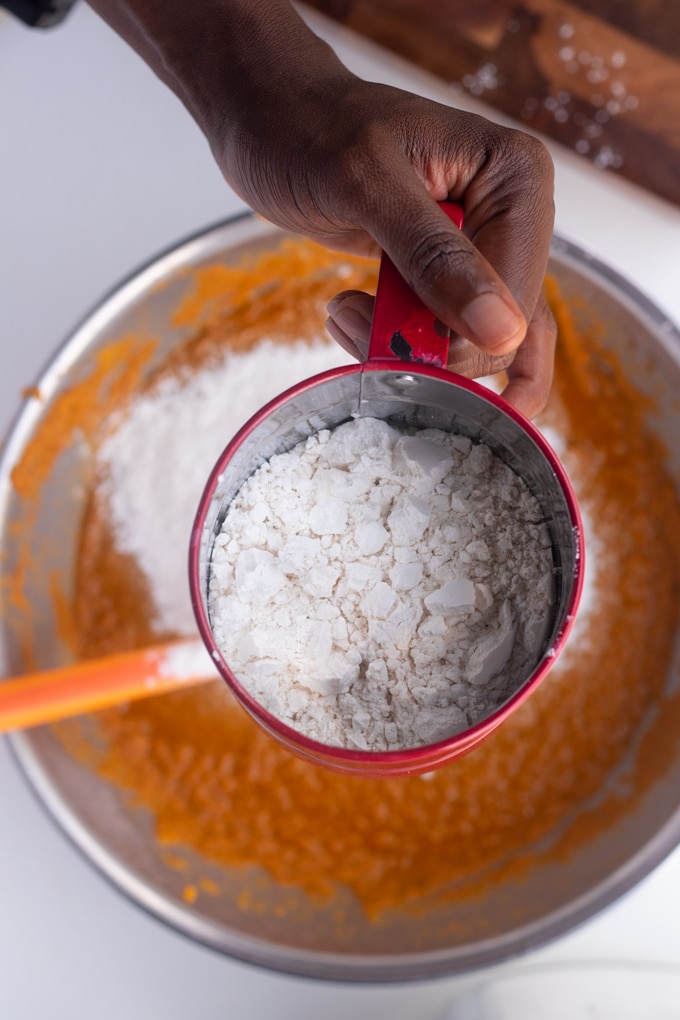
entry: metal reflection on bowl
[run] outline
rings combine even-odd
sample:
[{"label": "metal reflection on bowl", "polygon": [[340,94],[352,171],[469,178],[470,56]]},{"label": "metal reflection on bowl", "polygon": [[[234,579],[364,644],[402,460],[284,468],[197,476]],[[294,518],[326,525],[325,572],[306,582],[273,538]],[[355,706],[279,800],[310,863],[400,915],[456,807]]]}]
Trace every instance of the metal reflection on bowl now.
[{"label": "metal reflection on bowl", "polygon": [[[301,917],[263,917],[246,913],[238,905],[239,875],[225,876],[227,895],[186,902],[183,876],[168,866],[148,812],[132,806],[124,792],[70,755],[50,728],[12,736],[11,747],[30,782],[53,817],[86,857],[132,900],[189,937],[238,958],[284,972],[323,978],[369,982],[410,980],[470,970],[516,956],[566,932],[593,915],[643,878],[680,841],[680,813],[676,793],[680,776],[680,753],[671,756],[653,781],[630,800],[629,809],[563,859],[530,869],[520,880],[507,882],[484,894],[440,907],[436,925],[427,914],[394,917],[373,925],[357,911],[352,917],[354,937],[339,939],[326,911]],[[30,540],[40,552],[41,569],[28,578],[30,641],[17,618],[17,606],[3,614],[1,645],[6,672],[19,673],[25,666],[28,647],[37,667],[53,664],[66,655],[47,578],[58,575],[67,594],[72,588],[74,556],[83,510],[83,482],[90,478],[91,454],[85,438],[78,438],[67,456],[57,461],[40,493],[30,522],[12,476],[42,421],[46,408],[96,365],[102,351],[124,334],[146,332],[160,337],[159,349],[147,365],[149,371],[188,336],[188,327],[172,327],[173,311],[186,291],[192,269],[218,261],[231,263],[280,243],[281,232],[250,216],[212,228],[171,250],[134,275],[92,312],[67,340],[39,382],[41,400],[30,399],[14,425],[6,445],[0,471],[0,546],[7,579],[24,570],[22,543],[16,539],[30,523]],[[653,398],[648,421],[668,449],[670,469],[680,488],[680,411],[676,398],[680,382],[680,337],[658,309],[626,281],[571,242],[555,238],[549,268],[585,322],[596,313],[603,344],[617,350],[630,378]],[[665,725],[661,712],[654,725]]]}]

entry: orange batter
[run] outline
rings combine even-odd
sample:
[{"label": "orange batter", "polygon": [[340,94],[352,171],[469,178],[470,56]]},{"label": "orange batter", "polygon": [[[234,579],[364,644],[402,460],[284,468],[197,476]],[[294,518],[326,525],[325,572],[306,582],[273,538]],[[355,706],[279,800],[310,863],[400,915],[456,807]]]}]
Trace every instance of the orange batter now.
[{"label": "orange batter", "polygon": [[[680,509],[660,444],[644,427],[645,403],[595,337],[577,336],[554,284],[548,282],[548,295],[560,323],[555,390],[540,423],[552,426],[567,442],[563,459],[597,539],[597,577],[586,622],[540,690],[484,744],[467,757],[423,778],[371,781],[338,776],[301,761],[279,747],[247,717],[220,683],[141,701],[100,715],[108,746],[96,762],[101,775],[132,792],[135,802],[152,810],[159,842],[167,847],[170,866],[183,867],[182,847],[226,868],[260,866],[277,882],[316,897],[350,889],[370,917],[438,897],[472,895],[543,858],[564,856],[630,806],[674,748],[651,735],[635,769],[636,789],[625,798],[606,796],[595,813],[579,810],[623,761],[650,706],[658,701],[667,672],[680,601]],[[300,240],[282,255],[268,251],[256,265],[234,270],[219,268],[199,272],[195,293],[177,312],[177,322],[195,324],[194,338],[169,360],[167,370],[208,363],[224,343],[246,348],[264,335],[287,339],[321,334],[326,300],[341,287],[372,287],[373,266],[334,255]],[[136,565],[118,554],[94,492],[82,536],[74,614],[79,656],[88,657],[156,640],[148,625],[150,593]],[[559,827],[562,834],[541,850],[530,848]],[[207,886],[187,885],[187,900],[205,894]]]}]

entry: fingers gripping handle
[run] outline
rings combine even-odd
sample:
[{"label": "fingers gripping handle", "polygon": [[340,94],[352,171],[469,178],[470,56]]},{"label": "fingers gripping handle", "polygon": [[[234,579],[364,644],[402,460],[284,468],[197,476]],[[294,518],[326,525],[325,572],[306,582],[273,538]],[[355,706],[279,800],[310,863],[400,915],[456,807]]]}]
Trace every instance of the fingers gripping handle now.
[{"label": "fingers gripping handle", "polygon": [[[449,332],[408,286],[387,255],[382,253],[371,329],[368,360],[386,359],[425,363],[440,367],[446,367],[449,347]],[[438,203],[456,226],[462,229],[463,211],[459,205],[448,202]]]}]

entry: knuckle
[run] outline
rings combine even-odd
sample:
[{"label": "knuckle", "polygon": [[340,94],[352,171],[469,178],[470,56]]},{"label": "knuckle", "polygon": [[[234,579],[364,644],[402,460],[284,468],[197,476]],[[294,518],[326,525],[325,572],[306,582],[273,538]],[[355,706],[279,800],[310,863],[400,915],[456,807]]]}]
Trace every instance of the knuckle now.
[{"label": "knuckle", "polygon": [[554,171],[553,161],[547,146],[535,136],[519,131],[512,131],[513,149],[513,156],[518,163],[534,173],[538,172],[551,177]]},{"label": "knuckle", "polygon": [[413,287],[419,284],[428,288],[435,287],[443,280],[451,278],[454,274],[458,277],[471,275],[476,256],[469,246],[457,241],[455,237],[448,233],[439,233],[435,232],[424,237],[412,247],[407,267],[409,285]]},{"label": "knuckle", "polygon": [[524,135],[524,147],[527,159],[534,167],[546,173],[552,175],[554,167],[552,157],[546,145],[539,139],[532,135],[527,135]]},{"label": "knuckle", "polygon": [[505,144],[500,144],[495,151],[494,165],[496,172],[500,175],[516,194],[521,192],[525,196],[533,196],[534,200],[542,201],[546,206],[552,204],[555,171],[551,154],[542,141],[534,136],[515,130],[509,132],[505,138]]}]

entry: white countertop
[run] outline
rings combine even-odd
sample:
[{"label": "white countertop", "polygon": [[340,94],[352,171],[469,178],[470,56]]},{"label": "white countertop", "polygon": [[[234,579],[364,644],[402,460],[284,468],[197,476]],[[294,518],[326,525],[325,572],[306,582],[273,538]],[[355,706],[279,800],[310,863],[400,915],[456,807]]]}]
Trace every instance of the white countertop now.
[{"label": "white countertop", "polygon": [[[100,298],[141,263],[178,240],[243,208],[220,177],[204,140],[182,107],[131,51],[82,4],[61,27],[41,34],[0,13],[0,342],[3,358],[0,380],[0,430],[4,432],[19,405],[21,388],[33,382],[66,334]],[[443,979],[414,985],[367,987],[318,983],[268,973],[222,957],[169,930],[127,901],[80,857],[38,805],[0,737],[0,1017],[10,1020],[121,1020],[240,1018],[353,1019],[439,1018],[447,1002],[467,983],[465,979]],[[680,322],[680,211],[552,146],[557,166],[557,228],[629,276],[676,320]],[[604,914],[521,963],[591,959],[665,961],[680,966],[680,850]],[[330,38],[348,65],[364,76],[396,84],[495,117],[487,108],[315,16],[312,23]]]}]

